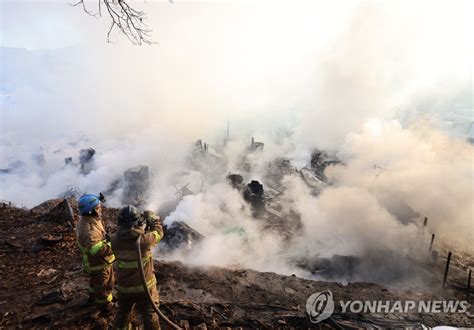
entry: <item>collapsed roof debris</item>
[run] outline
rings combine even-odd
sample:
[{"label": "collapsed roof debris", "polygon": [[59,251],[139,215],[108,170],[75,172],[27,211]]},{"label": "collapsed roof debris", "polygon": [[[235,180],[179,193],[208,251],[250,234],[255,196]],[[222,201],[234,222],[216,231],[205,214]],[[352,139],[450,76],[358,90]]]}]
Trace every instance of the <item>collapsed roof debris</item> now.
[{"label": "collapsed roof debris", "polygon": [[225,170],[225,161],[224,157],[215,150],[210,148],[209,144],[201,142],[203,140],[197,140],[187,160],[187,164],[189,168],[194,170],[199,171],[207,175],[217,173],[223,173]]},{"label": "collapsed roof debris", "polygon": [[275,189],[281,186],[281,181],[286,175],[290,175],[295,173],[295,169],[288,158],[277,158],[269,163],[266,175],[265,176],[266,183]]},{"label": "collapsed roof debris", "polygon": [[326,181],[327,179],[326,175],[324,173],[325,169],[329,166],[331,165],[340,164],[341,162],[340,160],[335,157],[331,156],[325,152],[317,150],[312,153],[311,160],[310,164],[312,169],[314,170],[317,177],[322,181]]},{"label": "collapsed roof debris", "polygon": [[324,187],[325,185],[323,181],[311,170],[306,168],[302,168],[299,172],[304,182],[310,187],[315,190],[316,193],[320,193]]},{"label": "collapsed roof debris", "polygon": [[137,206],[143,205],[149,197],[149,190],[150,186],[149,177],[149,170],[148,166],[141,165],[129,169],[124,172],[124,189],[122,199],[122,203]]},{"label": "collapsed roof debris", "polygon": [[265,210],[265,201],[263,185],[259,182],[253,179],[247,186],[243,193],[244,199],[250,203],[255,216],[261,215]]},{"label": "collapsed roof debris", "polygon": [[68,199],[64,199],[47,212],[42,214],[40,219],[43,221],[47,221],[59,223],[68,223],[71,228],[73,228],[74,214],[72,210],[70,204],[71,203]]},{"label": "collapsed roof debris", "polygon": [[94,167],[94,163],[93,158],[96,152],[93,148],[90,148],[86,149],[81,149],[79,155],[79,160],[81,167],[81,173],[86,175],[88,174],[92,171]]},{"label": "collapsed roof debris", "polygon": [[189,251],[204,238],[204,236],[185,223],[181,221],[175,221],[169,225],[165,225],[164,228],[165,235],[163,240],[159,247],[160,251],[167,252],[178,249],[184,251]]},{"label": "collapsed roof debris", "polygon": [[231,174],[229,173],[227,177],[228,182],[229,182],[234,189],[236,189],[241,190],[243,187],[243,176],[239,174]]},{"label": "collapsed roof debris", "polygon": [[176,195],[180,200],[186,196],[192,195],[194,194],[193,191],[188,188],[190,183],[189,182],[185,184],[185,185],[178,189],[176,186],[174,187],[176,191]]}]

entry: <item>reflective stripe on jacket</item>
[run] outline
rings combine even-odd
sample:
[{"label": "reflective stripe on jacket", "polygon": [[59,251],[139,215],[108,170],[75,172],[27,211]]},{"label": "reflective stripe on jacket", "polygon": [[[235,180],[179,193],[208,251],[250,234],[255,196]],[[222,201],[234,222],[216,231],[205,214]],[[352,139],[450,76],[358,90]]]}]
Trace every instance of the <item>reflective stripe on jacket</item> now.
[{"label": "reflective stripe on jacket", "polygon": [[100,218],[89,216],[82,216],[77,224],[76,233],[79,246],[81,253],[84,270],[85,272],[90,273],[100,271],[111,266],[115,259],[115,257],[112,252],[111,244],[105,240],[105,230],[101,221]]},{"label": "reflective stripe on jacket", "polygon": [[144,273],[148,288],[157,284],[155,279],[151,249],[163,238],[163,231],[161,226],[157,220],[153,225],[150,232],[145,232],[141,229],[133,227],[119,227],[116,235],[114,235],[111,241],[113,250],[117,259],[116,268],[116,272],[117,290],[122,293],[137,293],[144,292],[138,267],[139,267],[137,259],[136,242],[139,235],[141,235],[141,241],[142,261],[144,268]]}]

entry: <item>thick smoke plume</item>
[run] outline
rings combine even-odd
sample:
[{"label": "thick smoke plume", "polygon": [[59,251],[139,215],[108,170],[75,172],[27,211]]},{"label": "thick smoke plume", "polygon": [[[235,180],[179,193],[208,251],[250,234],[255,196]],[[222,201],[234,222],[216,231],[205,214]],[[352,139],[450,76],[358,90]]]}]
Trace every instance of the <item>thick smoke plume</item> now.
[{"label": "thick smoke plume", "polygon": [[[411,279],[404,260],[409,251],[425,250],[431,232],[472,249],[473,233],[473,148],[466,140],[472,119],[472,21],[468,16],[470,2],[400,4],[396,2],[324,5],[311,2],[299,5],[284,2],[260,4],[180,4],[156,3],[146,6],[159,46],[138,49],[117,38],[118,44],[105,45],[102,25],[61,4],[5,4],[4,12],[14,11],[29,17],[34,12],[33,26],[49,26],[40,14],[47,10],[49,19],[60,25],[66,16],[79,30],[69,37],[60,33],[55,41],[47,39],[43,50],[13,21],[6,19],[3,24],[2,60],[0,168],[10,171],[0,175],[0,198],[29,207],[62,194],[70,186],[85,192],[107,191],[126,169],[139,165],[150,166],[151,193],[146,207],[158,210],[165,202],[176,199],[176,187],[188,186],[195,194],[184,197],[165,220],[166,225],[182,220],[205,236],[203,242],[190,251],[175,251],[163,257],[181,259],[191,263],[251,268],[314,277],[299,261],[342,255],[363,259],[351,280],[395,281]],[[255,219],[241,192],[231,187],[225,178],[228,173],[241,172],[245,183],[258,179],[271,192],[268,171],[282,158],[288,159],[293,170],[308,167],[316,148],[332,155],[341,162],[328,166],[324,172],[327,182],[317,193],[295,172],[287,173],[280,182],[279,211],[288,222],[295,216],[299,222],[290,238]],[[189,157],[196,139],[203,139],[220,158],[219,166],[189,166]],[[95,148],[94,167],[88,174],[80,172],[79,149]],[[120,186],[109,194],[109,205],[119,207],[124,187]],[[251,136],[266,143],[262,152],[248,153]],[[393,262],[387,270],[381,268],[389,255]],[[428,228],[420,227],[424,216],[429,218]],[[223,147],[230,123],[230,141]],[[333,278],[348,279],[342,273]],[[63,160],[72,156],[69,166]]]}]

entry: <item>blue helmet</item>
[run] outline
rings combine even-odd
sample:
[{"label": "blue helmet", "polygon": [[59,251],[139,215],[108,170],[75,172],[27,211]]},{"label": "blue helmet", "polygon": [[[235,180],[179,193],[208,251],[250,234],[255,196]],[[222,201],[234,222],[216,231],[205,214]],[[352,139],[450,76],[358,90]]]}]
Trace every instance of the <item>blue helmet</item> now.
[{"label": "blue helmet", "polygon": [[91,194],[86,194],[88,195],[84,195],[79,199],[78,204],[79,210],[81,215],[86,215],[90,214],[95,207],[101,203],[100,198],[101,197]]}]

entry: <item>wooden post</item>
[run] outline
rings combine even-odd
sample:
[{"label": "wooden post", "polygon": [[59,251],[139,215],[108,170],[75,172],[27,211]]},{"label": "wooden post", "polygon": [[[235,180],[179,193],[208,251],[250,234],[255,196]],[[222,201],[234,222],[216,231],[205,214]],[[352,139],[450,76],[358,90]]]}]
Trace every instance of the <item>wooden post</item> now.
[{"label": "wooden post", "polygon": [[443,287],[446,287],[447,279],[449,268],[450,263],[452,254],[450,250],[448,253],[448,255],[446,265],[444,276],[443,283]]},{"label": "wooden post", "polygon": [[66,210],[68,214],[68,221],[70,228],[71,231],[75,230],[74,229],[74,213],[72,208],[68,200],[66,199],[64,199],[64,201],[66,204]]},{"label": "wooden post", "polygon": [[433,250],[432,249],[433,244],[435,236],[434,232],[431,237],[431,239],[429,251]]},{"label": "wooden post", "polygon": [[423,223],[424,227],[426,227],[428,222],[428,218],[426,217],[424,217],[424,225]]},{"label": "wooden post", "polygon": [[471,282],[471,271],[473,270],[469,269],[468,276],[467,291],[467,293],[466,300],[469,301],[470,290]]}]

